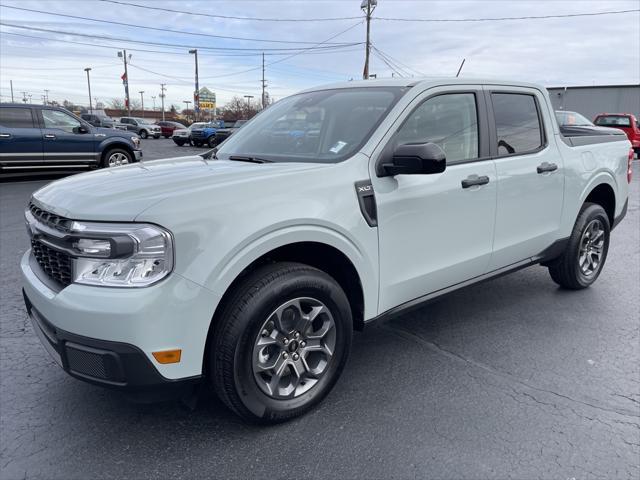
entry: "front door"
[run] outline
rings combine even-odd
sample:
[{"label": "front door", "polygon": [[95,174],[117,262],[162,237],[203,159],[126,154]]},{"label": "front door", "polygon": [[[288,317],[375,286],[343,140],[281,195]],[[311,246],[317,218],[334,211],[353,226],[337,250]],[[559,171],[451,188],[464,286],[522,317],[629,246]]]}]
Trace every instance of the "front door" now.
[{"label": "front door", "polygon": [[[64,165],[71,166],[79,164],[96,163],[98,159],[95,151],[95,138],[90,126],[82,123],[75,117],[60,110],[50,109],[41,109],[43,131],[43,149],[45,165],[53,165],[60,166]],[[84,130],[80,126],[84,126]]]},{"label": "front door", "polygon": [[556,240],[561,220],[564,186],[564,174],[563,161],[554,145],[555,138],[553,134],[551,113],[543,95],[530,89],[515,89],[511,87],[487,87],[487,104],[494,120],[490,125],[492,144],[492,153],[495,158],[498,180],[498,194],[494,248],[490,269],[499,269],[528,259],[541,253]]},{"label": "front door", "polygon": [[[374,168],[371,174],[377,203],[378,221],[380,276],[379,309],[381,313],[404,303],[484,274],[487,270],[491,258],[497,191],[495,166],[493,160],[487,158],[489,152],[485,102],[482,89],[474,86],[460,86],[458,91],[450,93],[450,87],[430,89],[418,96],[406,110],[407,114],[397,121],[386,138],[385,151],[401,144],[434,142],[445,151],[447,165],[444,173],[425,175],[397,175],[393,177],[376,177]],[[373,162],[377,160],[374,151]]]}]

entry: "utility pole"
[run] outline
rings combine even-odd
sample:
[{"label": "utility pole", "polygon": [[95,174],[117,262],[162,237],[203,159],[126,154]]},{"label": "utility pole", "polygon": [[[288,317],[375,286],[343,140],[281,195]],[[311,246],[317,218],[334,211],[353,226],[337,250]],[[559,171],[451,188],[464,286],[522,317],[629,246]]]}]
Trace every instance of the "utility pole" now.
[{"label": "utility pole", "polygon": [[27,104],[27,92],[21,92],[23,96],[23,103]]},{"label": "utility pole", "polygon": [[144,107],[144,96],[143,98],[144,91],[139,91],[139,92],[141,96],[142,115],[142,117],[143,119],[145,114]]},{"label": "utility pole", "polygon": [[371,45],[370,38],[370,23],[372,14],[375,9],[377,5],[377,0],[362,0],[361,9],[365,12],[366,16],[366,26],[365,63],[363,73],[363,79],[369,79],[369,62]]},{"label": "utility pole", "polygon": [[165,109],[164,105],[165,93],[164,93],[166,90],[165,85],[167,84],[160,84],[161,86],[161,91],[160,95],[161,101],[162,115],[162,119],[164,122],[165,118]]},{"label": "utility pole", "polygon": [[153,106],[153,111],[155,111],[155,98],[157,97],[152,95],[151,98],[152,98]]},{"label": "utility pole", "polygon": [[49,97],[48,95],[49,91],[48,89],[44,89],[45,95],[46,95],[46,99],[45,104],[48,105],[49,103]]},{"label": "utility pole", "polygon": [[194,110],[195,112],[194,117],[197,122],[200,109],[199,94],[199,89],[198,66],[198,53],[197,49],[188,50],[190,54],[194,54],[195,58],[195,81],[194,104]]},{"label": "utility pole", "polygon": [[11,98],[12,103],[14,103],[14,97],[13,84],[11,79],[10,82]]},{"label": "utility pole", "polygon": [[90,76],[89,72],[91,71],[91,68],[88,67],[84,69],[87,75],[88,88],[89,98],[89,112],[91,113],[93,112],[92,101],[90,85]]},{"label": "utility pole", "polygon": [[265,97],[266,92],[265,87],[266,89],[265,70],[265,55],[263,51],[262,56],[262,107],[263,110],[266,106],[266,95]]},{"label": "utility pole", "polygon": [[126,49],[122,51],[118,51],[118,57],[123,58],[125,73],[121,78],[122,78],[125,89],[125,99],[127,110],[128,116],[131,116],[131,107],[130,102],[128,76],[127,63],[127,59],[132,57],[131,56],[127,57]]}]

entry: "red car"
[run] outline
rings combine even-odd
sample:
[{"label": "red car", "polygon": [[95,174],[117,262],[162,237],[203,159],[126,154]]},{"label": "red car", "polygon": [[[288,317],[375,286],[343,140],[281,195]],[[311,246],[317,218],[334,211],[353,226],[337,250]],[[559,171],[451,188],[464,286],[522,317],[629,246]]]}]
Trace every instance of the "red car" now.
[{"label": "red car", "polygon": [[632,145],[632,147],[636,154],[640,157],[640,125],[634,114],[624,113],[616,113],[612,114],[608,113],[602,113],[597,115],[594,121],[594,124],[600,126],[617,128],[624,131]]},{"label": "red car", "polygon": [[177,129],[183,129],[187,127],[177,122],[169,121],[159,121],[155,123],[161,127],[161,133],[165,138],[169,138],[173,135],[173,131]]}]

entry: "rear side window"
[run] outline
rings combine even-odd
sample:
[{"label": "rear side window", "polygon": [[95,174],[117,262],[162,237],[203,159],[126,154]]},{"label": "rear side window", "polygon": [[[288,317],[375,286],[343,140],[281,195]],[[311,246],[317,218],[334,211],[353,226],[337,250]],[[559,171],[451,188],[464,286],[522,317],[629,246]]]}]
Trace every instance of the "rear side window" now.
[{"label": "rear side window", "polygon": [[31,109],[27,108],[14,107],[2,107],[0,110],[0,125],[9,128],[35,128]]},{"label": "rear side window", "polygon": [[534,95],[505,93],[494,93],[491,95],[496,128],[498,151],[498,156],[505,156],[532,152],[540,148],[543,144],[542,128]]},{"label": "rear side window", "polygon": [[606,116],[600,116],[596,119],[595,124],[600,126],[617,127],[631,127],[631,120],[628,116],[612,115],[608,115]]}]

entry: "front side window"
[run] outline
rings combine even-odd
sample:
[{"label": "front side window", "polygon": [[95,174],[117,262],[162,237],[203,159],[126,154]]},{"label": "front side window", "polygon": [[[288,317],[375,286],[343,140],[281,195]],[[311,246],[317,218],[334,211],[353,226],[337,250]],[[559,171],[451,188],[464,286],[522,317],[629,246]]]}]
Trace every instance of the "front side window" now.
[{"label": "front side window", "polygon": [[529,153],[538,149],[543,145],[543,136],[534,95],[505,93],[494,93],[491,95],[497,136],[498,156]]},{"label": "front side window", "polygon": [[34,124],[31,109],[27,108],[14,107],[2,107],[0,110],[0,126],[11,128],[34,128]]},{"label": "front side window", "polygon": [[231,156],[258,157],[267,161],[286,162],[336,163],[344,160],[357,152],[397,101],[407,90],[402,87],[362,87],[316,91],[299,94],[283,99],[262,112],[222,144],[217,153],[218,158],[227,159]]},{"label": "front side window", "polygon": [[434,143],[438,145],[444,150],[447,162],[453,162],[478,158],[479,143],[476,99],[474,93],[457,93],[436,96],[427,100],[414,110],[400,128],[395,139],[395,145],[418,143]]},{"label": "front side window", "polygon": [[51,110],[43,109],[42,114],[45,128],[55,129],[59,129],[69,133],[74,133],[75,129],[81,126],[80,121],[70,115],[58,110]]}]

